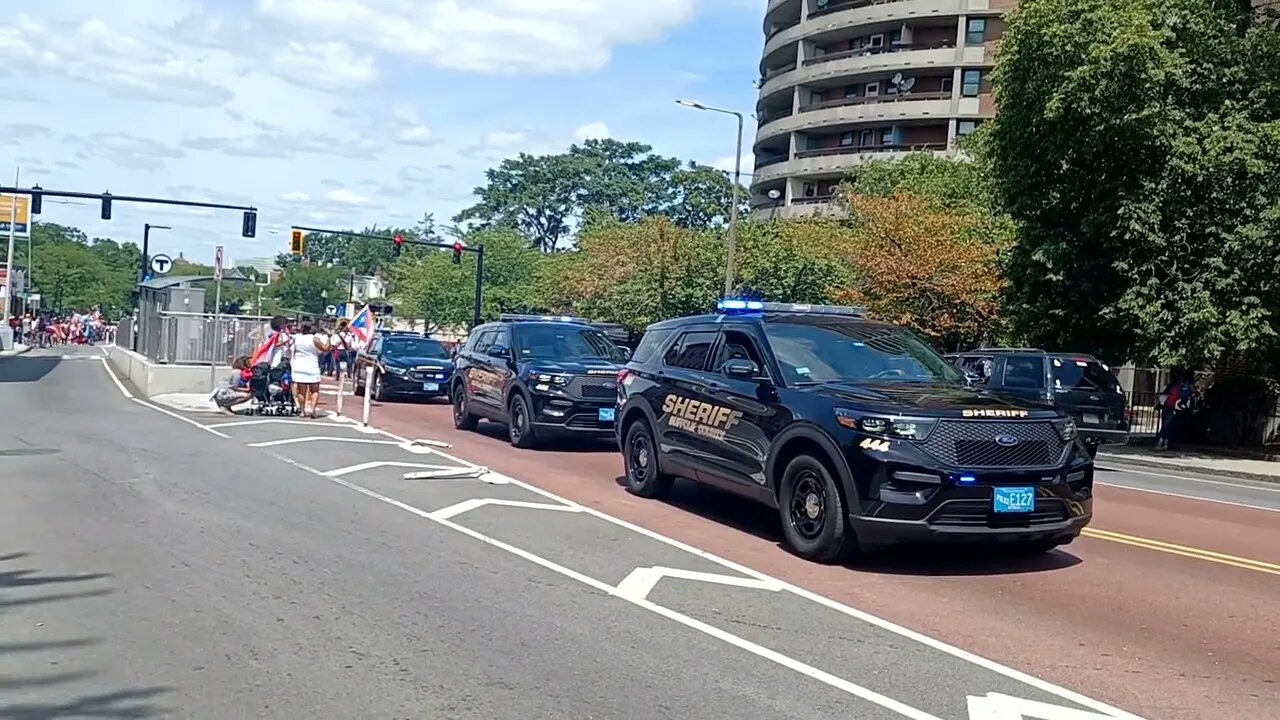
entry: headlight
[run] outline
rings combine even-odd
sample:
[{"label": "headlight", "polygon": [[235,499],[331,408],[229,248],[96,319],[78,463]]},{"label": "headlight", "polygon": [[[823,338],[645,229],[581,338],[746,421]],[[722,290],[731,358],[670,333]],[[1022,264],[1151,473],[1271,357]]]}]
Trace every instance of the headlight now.
[{"label": "headlight", "polygon": [[546,373],[533,373],[530,379],[540,383],[561,386],[567,385],[570,378],[566,375]]},{"label": "headlight", "polygon": [[384,365],[383,368],[384,371],[394,375],[401,376],[405,375],[407,372],[407,370],[403,368],[392,366]]},{"label": "headlight", "polygon": [[1055,423],[1062,439],[1066,441],[1072,441],[1076,439],[1078,435],[1078,431],[1077,426],[1073,418],[1068,417],[1058,420]]},{"label": "headlight", "polygon": [[889,418],[861,415],[855,411],[839,407],[835,411],[837,423],[843,427],[869,434],[919,441],[926,439],[938,422],[934,418]]}]

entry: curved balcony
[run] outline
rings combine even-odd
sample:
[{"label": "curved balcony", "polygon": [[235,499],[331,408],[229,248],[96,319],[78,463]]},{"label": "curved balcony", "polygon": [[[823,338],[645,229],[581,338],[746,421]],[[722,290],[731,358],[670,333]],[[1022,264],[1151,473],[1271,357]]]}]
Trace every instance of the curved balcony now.
[{"label": "curved balcony", "polygon": [[835,100],[801,107],[800,112],[770,121],[760,126],[756,138],[757,143],[788,133],[842,125],[854,125],[859,123],[873,121],[881,123],[906,119],[945,118],[953,115],[952,96],[951,90],[942,92],[915,93]]},{"label": "curved balcony", "polygon": [[833,78],[841,78],[873,73],[891,74],[896,71],[934,67],[950,67],[985,63],[986,51],[983,46],[957,48],[949,41],[944,43],[913,45],[901,45],[894,49],[869,48],[812,58],[795,68],[774,74],[762,83],[760,93],[761,99],[796,86]]},{"label": "curved balcony", "polygon": [[762,56],[767,56],[783,45],[820,34],[871,24],[889,22],[897,20],[906,21],[961,15],[968,12],[968,2],[964,0],[854,0],[854,1],[811,13],[808,19],[779,31],[767,37]]},{"label": "curved balcony", "polygon": [[754,171],[753,187],[786,178],[822,175],[844,174],[858,165],[869,160],[899,157],[914,152],[929,151],[939,155],[946,154],[946,143],[924,143],[912,145],[886,146],[874,149],[850,148],[844,147],[796,152],[794,159],[762,165],[757,164]]}]

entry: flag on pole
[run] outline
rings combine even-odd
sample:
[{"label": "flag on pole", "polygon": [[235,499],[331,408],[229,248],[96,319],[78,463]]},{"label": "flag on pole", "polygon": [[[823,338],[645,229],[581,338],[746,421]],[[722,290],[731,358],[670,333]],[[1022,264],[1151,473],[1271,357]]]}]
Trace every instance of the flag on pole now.
[{"label": "flag on pole", "polygon": [[257,348],[251,357],[249,365],[250,367],[269,362],[272,352],[278,341],[280,334],[279,332],[273,331],[269,337]]},{"label": "flag on pole", "polygon": [[352,319],[349,324],[348,329],[356,339],[358,348],[366,348],[371,343],[374,333],[374,323],[372,313],[367,303]]}]

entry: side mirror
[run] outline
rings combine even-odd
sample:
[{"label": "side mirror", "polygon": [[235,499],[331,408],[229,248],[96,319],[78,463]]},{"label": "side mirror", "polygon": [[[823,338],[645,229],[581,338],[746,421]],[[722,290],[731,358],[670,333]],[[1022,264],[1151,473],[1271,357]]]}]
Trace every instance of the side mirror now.
[{"label": "side mirror", "polygon": [[759,366],[754,362],[748,359],[736,358],[727,361],[723,364],[721,370],[725,375],[738,379],[748,380],[757,378],[761,374]]},{"label": "side mirror", "polygon": [[624,359],[629,361],[632,358],[633,352],[632,348],[625,346],[618,346],[618,350],[619,349]]}]

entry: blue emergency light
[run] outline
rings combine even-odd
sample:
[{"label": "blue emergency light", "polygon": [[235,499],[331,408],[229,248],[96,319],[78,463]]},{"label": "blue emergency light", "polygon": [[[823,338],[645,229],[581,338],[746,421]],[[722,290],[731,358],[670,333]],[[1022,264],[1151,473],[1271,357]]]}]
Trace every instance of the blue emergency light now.
[{"label": "blue emergency light", "polygon": [[959,484],[970,485],[974,484],[978,481],[974,475],[966,474],[958,476],[957,481]]},{"label": "blue emergency light", "polygon": [[866,310],[861,307],[798,303],[786,303],[766,302],[754,300],[726,298],[717,302],[717,310],[723,314],[736,314],[769,312],[774,313],[794,313],[835,315],[855,317],[865,316]]},{"label": "blue emergency light", "polygon": [[765,308],[765,303],[759,301],[739,299],[723,299],[717,302],[717,308],[721,313],[748,312],[762,312]]}]

